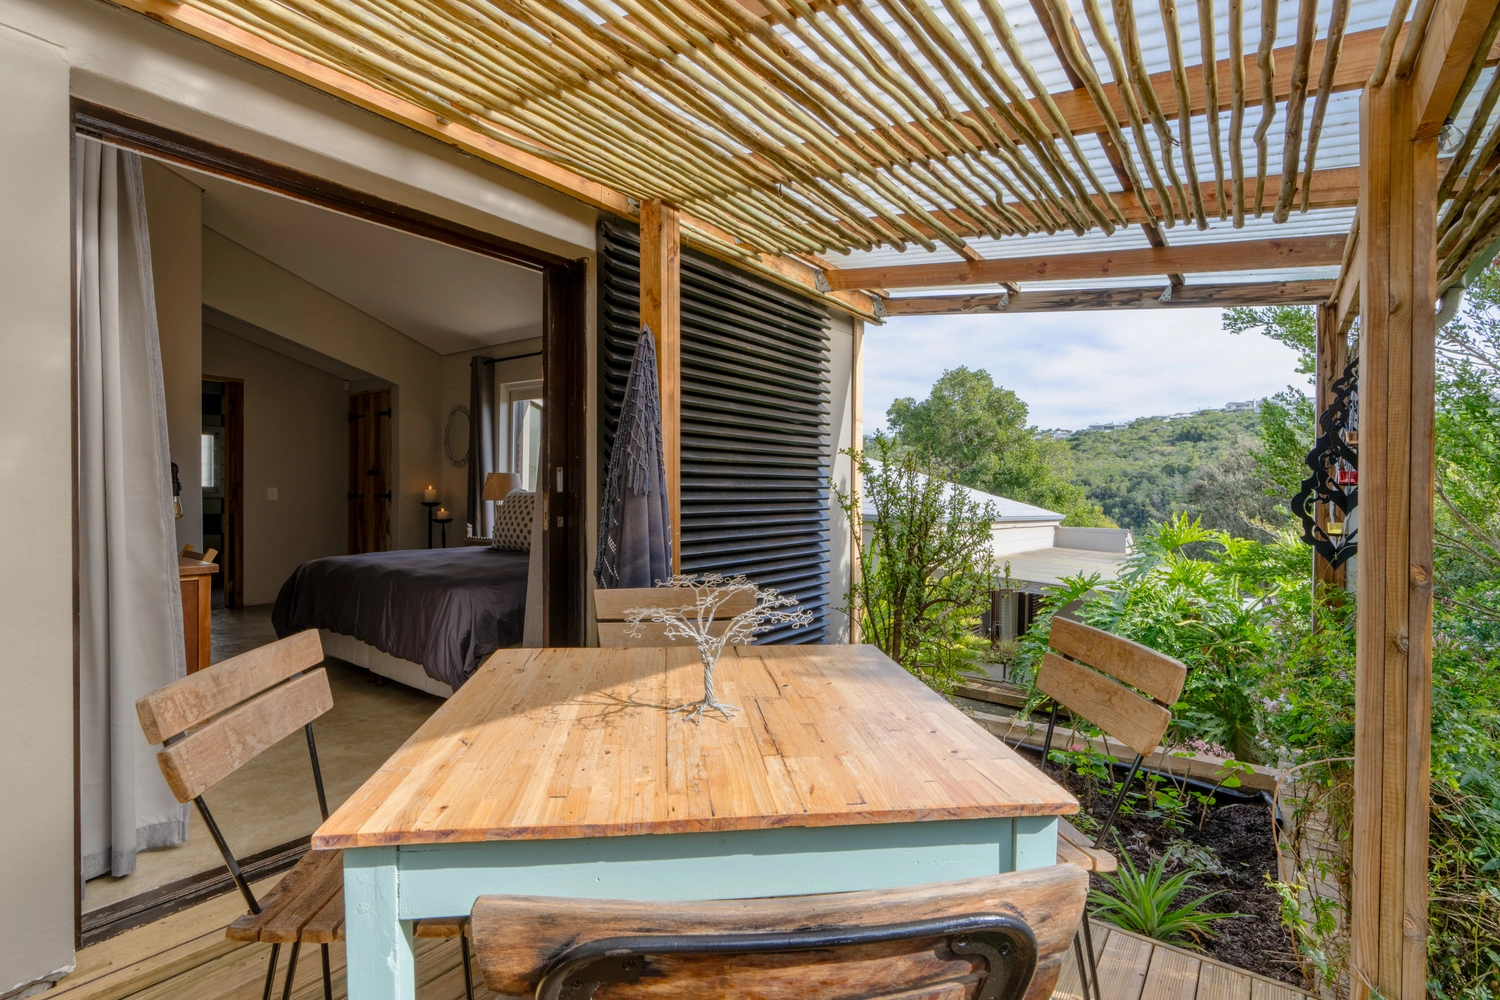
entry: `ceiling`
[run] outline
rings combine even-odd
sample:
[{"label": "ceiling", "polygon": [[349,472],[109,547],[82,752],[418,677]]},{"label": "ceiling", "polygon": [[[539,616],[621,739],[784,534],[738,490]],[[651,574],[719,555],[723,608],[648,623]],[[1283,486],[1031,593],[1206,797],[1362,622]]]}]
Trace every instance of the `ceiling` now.
[{"label": "ceiling", "polygon": [[203,225],[443,355],[539,336],[542,318],[542,282],[540,273],[213,175],[173,167],[203,190]]}]

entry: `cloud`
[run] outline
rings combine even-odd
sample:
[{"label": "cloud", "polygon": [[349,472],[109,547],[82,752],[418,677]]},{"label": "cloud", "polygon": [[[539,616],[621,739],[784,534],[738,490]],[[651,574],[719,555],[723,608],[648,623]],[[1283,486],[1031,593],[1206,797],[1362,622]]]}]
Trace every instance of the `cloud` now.
[{"label": "cloud", "polygon": [[884,428],[886,411],[894,399],[907,396],[924,399],[943,371],[960,366],[987,370],[998,384],[1015,391],[1028,405],[1033,425],[1074,429],[1094,423],[1225,405],[1228,401],[1261,398],[1306,378],[1296,374],[1295,352],[1258,334],[1231,335],[1221,329],[1221,309],[1184,309],[1040,314],[895,317],[882,326],[865,327],[865,428]]}]

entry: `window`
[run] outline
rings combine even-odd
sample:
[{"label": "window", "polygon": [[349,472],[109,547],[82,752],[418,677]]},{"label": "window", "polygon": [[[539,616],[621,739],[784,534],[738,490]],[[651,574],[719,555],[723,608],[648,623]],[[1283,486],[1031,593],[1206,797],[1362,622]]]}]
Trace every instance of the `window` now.
[{"label": "window", "polygon": [[218,464],[218,446],[217,435],[213,433],[202,433],[200,453],[201,465],[202,487],[207,490],[215,490],[219,488]]},{"label": "window", "polygon": [[537,381],[504,384],[501,388],[502,405],[498,408],[501,425],[497,437],[499,444],[499,466],[504,471],[513,471],[521,476],[523,490],[536,491],[540,466],[543,405],[542,400],[542,383]]}]

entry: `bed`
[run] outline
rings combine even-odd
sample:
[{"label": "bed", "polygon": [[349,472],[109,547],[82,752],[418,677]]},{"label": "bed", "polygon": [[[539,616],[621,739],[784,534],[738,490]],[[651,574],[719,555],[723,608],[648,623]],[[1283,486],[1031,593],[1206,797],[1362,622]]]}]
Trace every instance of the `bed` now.
[{"label": "bed", "polygon": [[495,650],[523,644],[540,616],[536,601],[528,601],[528,591],[539,592],[531,552],[470,545],[459,548],[400,550],[316,559],[300,565],[284,583],[273,609],[272,622],[279,637],[314,627],[320,630],[325,652],[399,682],[442,697],[450,696]]}]

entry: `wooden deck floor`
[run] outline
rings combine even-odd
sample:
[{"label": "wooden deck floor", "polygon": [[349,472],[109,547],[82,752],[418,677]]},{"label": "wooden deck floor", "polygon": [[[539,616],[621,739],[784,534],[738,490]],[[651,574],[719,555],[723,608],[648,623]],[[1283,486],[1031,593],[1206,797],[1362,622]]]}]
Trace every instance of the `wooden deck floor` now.
[{"label": "wooden deck floor", "polygon": [[[79,951],[76,971],[40,997],[57,1000],[261,1000],[268,946],[226,942],[223,930],[243,909],[236,894],[223,896]],[[1187,952],[1096,924],[1094,934],[1104,1000],[1307,1000],[1302,993],[1265,978],[1209,962]],[[460,1000],[464,997],[460,953],[456,941],[418,941],[418,1000]],[[300,961],[293,994],[294,1000],[317,1000],[322,997],[320,956],[316,948],[308,948]],[[1082,1000],[1076,968],[1070,960],[1062,973],[1056,995],[1060,1000]],[[345,997],[342,943],[332,950],[334,996]],[[476,981],[476,996],[484,1000],[496,997]],[[255,886],[258,894],[270,885]]]}]

